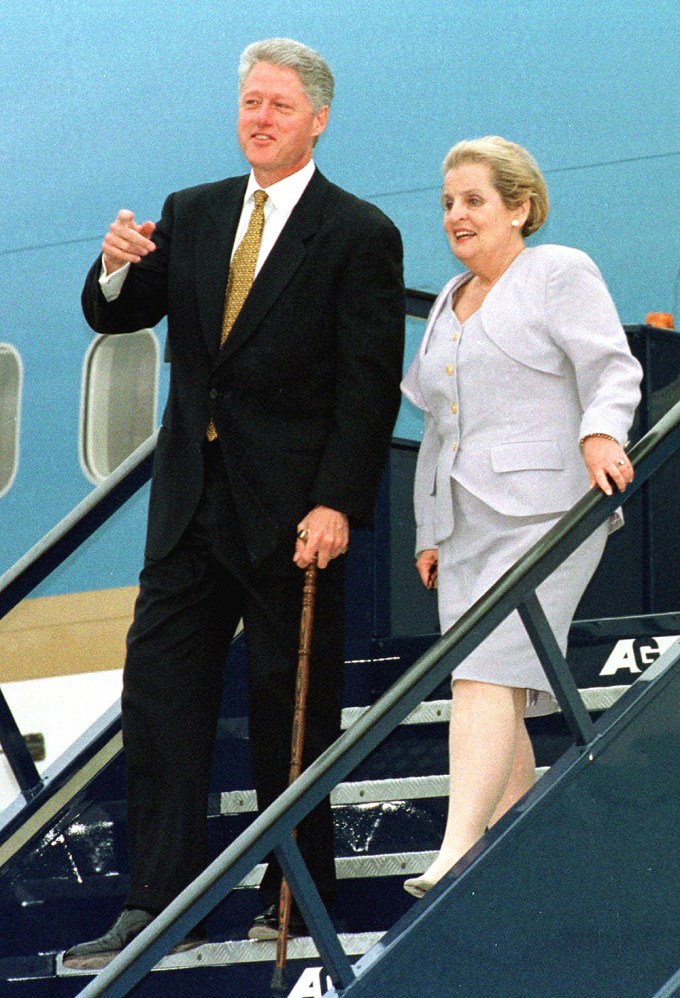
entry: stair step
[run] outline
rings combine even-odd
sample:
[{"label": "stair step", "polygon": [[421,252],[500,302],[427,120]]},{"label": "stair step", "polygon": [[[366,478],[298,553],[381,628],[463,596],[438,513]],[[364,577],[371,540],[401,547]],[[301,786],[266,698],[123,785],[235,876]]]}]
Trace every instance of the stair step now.
[{"label": "stair step", "polygon": [[[413,710],[399,727],[358,766],[353,776],[357,780],[400,778],[410,776],[425,776],[446,771],[448,767],[447,739],[442,729],[448,723],[450,715],[450,698],[425,701]],[[247,736],[247,719],[233,717],[220,720],[211,784],[214,793],[224,788],[248,790],[252,785]],[[549,765],[565,751],[571,741],[563,716],[558,712],[543,718],[530,718],[529,725],[539,765]],[[628,687],[624,685],[583,689],[581,695],[588,710],[597,713],[612,705]],[[346,730],[370,709],[365,704],[345,707],[342,713],[342,727]]]},{"label": "stair step", "polygon": [[[331,802],[333,806],[387,802],[444,797],[448,795],[449,778],[447,774],[438,775],[352,782],[339,784],[331,793]],[[218,815],[225,816],[257,812],[256,790],[223,791],[219,796]],[[536,780],[550,768],[545,766],[536,768]]]},{"label": "stair step", "polygon": [[[450,699],[424,701],[407,716],[402,723],[403,725],[440,723],[450,721]],[[618,686],[594,687],[580,690],[581,697],[587,710],[595,712],[605,710],[618,700],[624,691],[628,689],[627,684]],[[344,707],[342,714],[342,729],[347,729],[366,712],[371,708],[367,706]]]},{"label": "stair step", "polygon": [[[379,877],[395,877],[416,875],[422,873],[434,860],[437,854],[436,850],[415,851],[344,857],[338,857],[335,861],[336,874],[339,880],[368,879]],[[253,888],[259,885],[266,869],[266,864],[258,864],[240,883],[236,889]]]},{"label": "stair step", "polygon": [[[273,964],[276,958],[276,941],[260,942],[249,940],[236,940],[223,942],[208,943],[184,953],[171,955],[162,958],[154,968],[154,972],[226,966],[241,963],[257,963],[268,962]],[[365,953],[382,938],[384,932],[368,932],[364,933],[343,933],[338,936],[344,952],[349,956],[359,956]],[[289,940],[287,953],[289,961],[316,959],[320,955],[311,937],[300,937]],[[56,957],[55,972],[57,977],[75,977],[92,976],[92,972],[71,969],[63,966],[61,953]]]}]

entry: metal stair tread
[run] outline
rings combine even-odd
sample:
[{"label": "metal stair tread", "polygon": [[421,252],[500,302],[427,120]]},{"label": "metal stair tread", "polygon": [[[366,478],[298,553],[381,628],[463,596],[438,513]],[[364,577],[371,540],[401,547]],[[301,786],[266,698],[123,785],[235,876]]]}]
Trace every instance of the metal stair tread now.
[{"label": "metal stair tread", "polygon": [[[384,803],[407,800],[426,799],[448,796],[449,774],[400,778],[339,783],[331,794],[331,802],[334,807],[353,804]],[[219,816],[247,813],[257,812],[256,791],[252,790],[226,791],[219,794]],[[550,767],[543,766],[536,769],[536,779],[540,778]]]},{"label": "metal stair tread", "polygon": [[[230,940],[222,942],[209,942],[187,952],[163,957],[153,969],[154,972],[225,966],[242,963],[269,962],[273,963],[276,957],[276,941],[264,942],[249,940]],[[342,948],[349,957],[363,955],[382,938],[385,932],[367,932],[365,933],[341,933],[339,937]],[[319,957],[318,951],[311,937],[301,937],[288,940],[288,961],[302,960]],[[61,953],[56,958],[55,971],[56,977],[73,977],[94,976],[92,971],[75,970],[63,966]]]}]

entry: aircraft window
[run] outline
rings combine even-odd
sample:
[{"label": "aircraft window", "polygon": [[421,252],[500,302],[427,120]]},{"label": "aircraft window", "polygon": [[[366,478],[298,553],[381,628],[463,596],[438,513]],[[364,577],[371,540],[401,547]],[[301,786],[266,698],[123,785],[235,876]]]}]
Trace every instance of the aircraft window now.
[{"label": "aircraft window", "polygon": [[84,363],[83,392],[80,441],[81,461],[86,475],[94,483],[100,483],[151,435],[155,427],[158,392],[159,362],[159,343],[153,330],[144,329],[125,335],[103,335],[96,338],[88,350]]},{"label": "aircraft window", "polygon": [[0,497],[8,492],[15,478],[18,464],[21,396],[23,376],[22,363],[19,355],[13,347],[5,343],[0,343]]}]

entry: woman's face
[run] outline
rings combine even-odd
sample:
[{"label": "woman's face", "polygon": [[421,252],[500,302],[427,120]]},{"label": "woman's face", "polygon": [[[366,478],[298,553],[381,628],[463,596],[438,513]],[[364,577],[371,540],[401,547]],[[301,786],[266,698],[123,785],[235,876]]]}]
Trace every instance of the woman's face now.
[{"label": "woman's face", "polygon": [[443,223],[454,255],[472,271],[492,265],[497,260],[502,263],[508,254],[516,252],[523,244],[521,229],[529,212],[529,203],[525,202],[520,208],[508,209],[493,185],[490,168],[487,164],[472,161],[462,163],[448,171],[445,177],[442,196],[444,215]]}]

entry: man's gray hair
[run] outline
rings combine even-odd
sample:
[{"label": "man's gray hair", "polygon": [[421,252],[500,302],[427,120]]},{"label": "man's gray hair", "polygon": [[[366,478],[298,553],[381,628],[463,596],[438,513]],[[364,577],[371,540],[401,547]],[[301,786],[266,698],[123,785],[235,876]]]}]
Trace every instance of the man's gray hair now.
[{"label": "man's gray hair", "polygon": [[320,54],[306,45],[288,38],[271,38],[250,44],[241,54],[238,71],[239,89],[242,89],[247,77],[256,64],[262,62],[294,70],[299,76],[306,94],[312,106],[313,113],[317,113],[322,107],[331,105],[334,92],[334,79],[329,66]]}]

